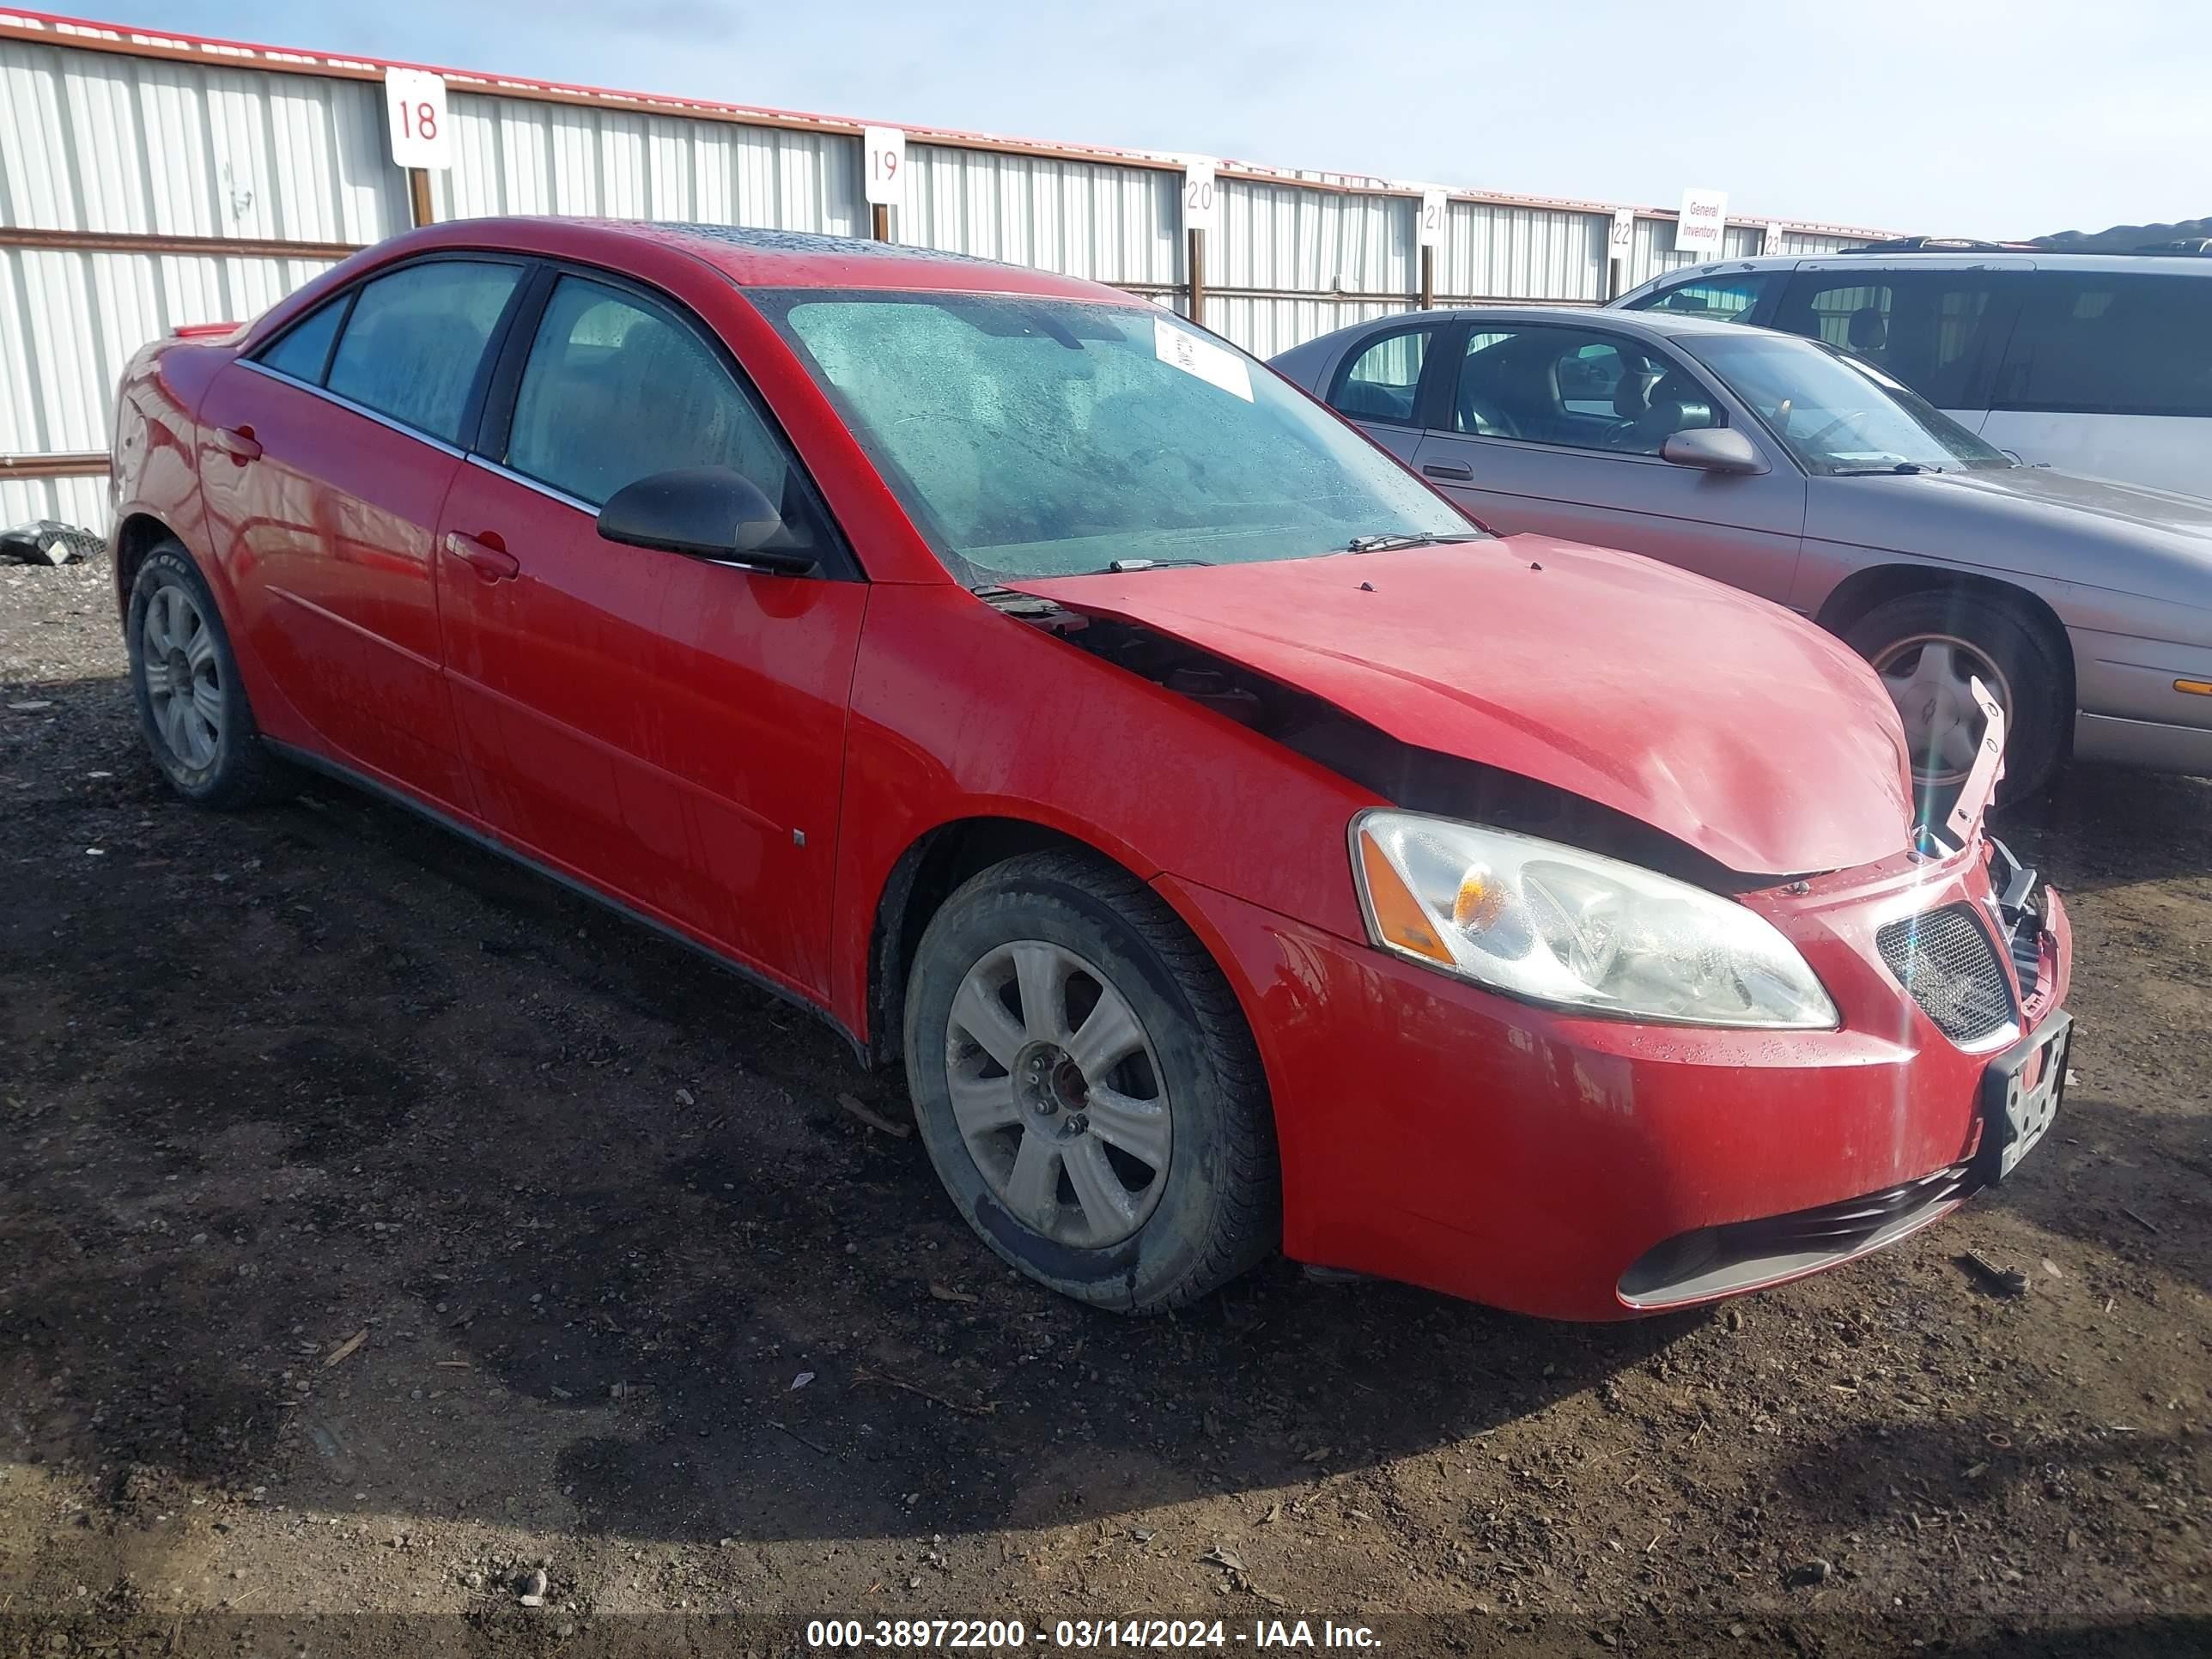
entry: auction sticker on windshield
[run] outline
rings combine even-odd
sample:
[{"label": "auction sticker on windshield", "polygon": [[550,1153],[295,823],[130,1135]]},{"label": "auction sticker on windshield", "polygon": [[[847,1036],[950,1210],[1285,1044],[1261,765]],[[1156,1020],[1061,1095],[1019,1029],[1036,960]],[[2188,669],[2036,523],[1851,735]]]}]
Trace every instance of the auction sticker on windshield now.
[{"label": "auction sticker on windshield", "polygon": [[1249,403],[1255,401],[1249,371],[1243,360],[1232,352],[1173,325],[1164,319],[1154,319],[1156,355],[1161,362],[1170,364]]}]

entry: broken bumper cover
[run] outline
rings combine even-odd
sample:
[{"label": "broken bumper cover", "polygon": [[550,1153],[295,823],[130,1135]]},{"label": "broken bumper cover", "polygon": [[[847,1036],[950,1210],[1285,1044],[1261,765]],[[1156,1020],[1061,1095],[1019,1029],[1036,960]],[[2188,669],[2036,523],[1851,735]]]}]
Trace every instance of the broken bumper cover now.
[{"label": "broken bumper cover", "polygon": [[[1284,1179],[1285,1249],[1295,1260],[1389,1277],[1528,1314],[1578,1320],[1617,1319],[1781,1282],[1884,1246],[1944,1215],[1975,1188],[1983,1078],[1993,1055],[2018,1036],[1966,1049],[1944,1038],[1883,966],[1874,935],[1897,917],[1990,896],[1986,875],[1964,854],[1937,866],[1906,863],[1823,879],[1806,896],[1755,896],[1753,901],[1799,946],[1838,1004],[1842,1025],[1829,1031],[1722,1030],[1577,1017],[1510,1000],[1171,877],[1158,884],[1206,939],[1244,1000],[1273,1087]],[[2071,958],[2064,908],[2046,894],[2039,922],[2039,980],[2019,1023],[2031,1030],[2062,1003]]]}]

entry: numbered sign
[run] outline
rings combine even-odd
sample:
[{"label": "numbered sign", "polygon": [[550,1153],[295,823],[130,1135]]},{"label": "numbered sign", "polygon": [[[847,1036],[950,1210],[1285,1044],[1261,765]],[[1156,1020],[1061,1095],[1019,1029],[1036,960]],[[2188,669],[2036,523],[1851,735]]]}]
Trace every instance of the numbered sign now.
[{"label": "numbered sign", "polygon": [[1771,254],[1780,252],[1783,240],[1787,234],[1786,228],[1779,222],[1769,222],[1765,228],[1762,252]]},{"label": "numbered sign", "polygon": [[1439,189],[1425,191],[1420,199],[1418,228],[1418,246],[1434,246],[1443,243],[1448,213],[1447,192]]},{"label": "numbered sign", "polygon": [[451,141],[446,84],[441,76],[426,71],[394,67],[386,71],[388,127],[392,161],[399,167],[443,170],[451,165]]},{"label": "numbered sign", "polygon": [[1215,161],[1208,160],[1194,159],[1187,161],[1182,188],[1183,223],[1187,230],[1213,231],[1218,223],[1218,204]]},{"label": "numbered sign", "polygon": [[1616,263],[1626,262],[1631,258],[1633,249],[1634,230],[1637,216],[1633,208],[1615,209],[1608,234],[1608,251],[1611,260]]},{"label": "numbered sign", "polygon": [[1676,238],[1676,252],[1709,258],[1717,257],[1722,252],[1728,198],[1727,191],[1692,187],[1684,191],[1680,211]]},{"label": "numbered sign", "polygon": [[870,126],[864,129],[865,200],[869,204],[896,207],[902,204],[906,167],[906,137],[902,129]]}]

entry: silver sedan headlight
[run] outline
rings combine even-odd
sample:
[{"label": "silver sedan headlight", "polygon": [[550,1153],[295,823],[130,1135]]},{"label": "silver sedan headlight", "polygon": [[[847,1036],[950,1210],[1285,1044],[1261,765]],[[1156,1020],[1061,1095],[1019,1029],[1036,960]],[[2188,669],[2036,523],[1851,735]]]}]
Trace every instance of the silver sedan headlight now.
[{"label": "silver sedan headlight", "polygon": [[1686,1024],[1779,1029],[1828,1029],[1838,1023],[1832,1000],[1795,947],[1767,921],[1731,900],[1638,866],[1535,837],[1402,811],[1375,809],[1352,823],[1352,859],[1367,927],[1377,947],[1518,998],[1563,1008]]}]

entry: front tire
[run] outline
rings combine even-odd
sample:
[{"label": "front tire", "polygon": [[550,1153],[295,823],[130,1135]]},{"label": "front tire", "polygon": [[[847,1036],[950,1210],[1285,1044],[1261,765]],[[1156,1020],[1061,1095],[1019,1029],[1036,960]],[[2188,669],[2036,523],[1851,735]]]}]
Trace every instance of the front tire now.
[{"label": "front tire", "polygon": [[1258,1058],[1236,1001],[1211,958],[1156,895],[1125,872],[1078,854],[1024,854],[981,872],[952,895],[927,927],[908,980],[904,1038],[908,1078],[927,1152],[959,1211],[994,1252],[1037,1282],[1092,1305],[1133,1313],[1163,1310],[1205,1295],[1256,1263],[1279,1243],[1279,1183],[1272,1114]]},{"label": "front tire", "polygon": [[229,811],[278,799],[289,792],[286,769],[263,745],[219,611],[202,574],[182,544],[172,538],[149,550],[134,580],[126,622],[131,684],[143,731],[157,766],[175,792],[195,805]]},{"label": "front tire", "polygon": [[1932,823],[1954,797],[1971,765],[1984,723],[1972,700],[1967,679],[1978,676],[2004,711],[2008,726],[2002,800],[2014,803],[2046,786],[2059,763],[2070,714],[2063,663],[2039,629],[2008,605],[1959,592],[1929,592],[1906,595],[1877,605],[1845,630],[1844,640],[1880,673],[1905,725],[1916,790],[1923,812]]}]

